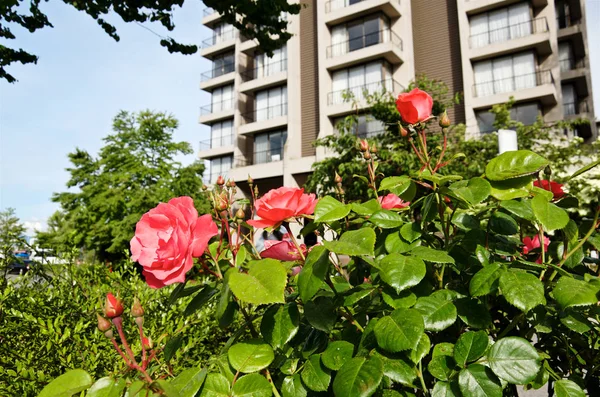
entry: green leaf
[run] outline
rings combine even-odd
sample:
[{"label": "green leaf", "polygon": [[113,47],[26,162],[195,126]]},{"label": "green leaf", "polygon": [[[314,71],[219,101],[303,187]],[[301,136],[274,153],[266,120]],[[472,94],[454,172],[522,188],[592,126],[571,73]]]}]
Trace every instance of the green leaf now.
[{"label": "green leaf", "polygon": [[455,322],[457,317],[457,309],[451,301],[435,298],[430,296],[428,297],[420,297],[414,307],[417,310],[422,314],[424,322],[425,330],[432,331],[441,331],[447,328]]},{"label": "green leaf", "polygon": [[423,333],[418,343],[416,348],[412,350],[409,354],[410,360],[416,364],[424,358],[429,352],[431,348],[431,344],[430,339],[426,333]]},{"label": "green leaf", "polygon": [[452,356],[454,355],[454,344],[446,342],[442,342],[435,345],[433,350],[432,357],[436,357],[441,355]]},{"label": "green leaf", "polygon": [[592,305],[598,303],[598,298],[597,296],[600,291],[600,289],[597,284],[595,285],[585,281],[563,276],[559,280],[553,290],[554,299],[564,308]]},{"label": "green leaf", "polygon": [[379,319],[374,329],[374,333],[378,344],[381,348],[392,353],[407,350],[412,350],[416,348],[421,337],[424,331],[424,323],[422,315],[417,311],[413,309],[395,309],[389,316],[385,316]]},{"label": "green leaf", "polygon": [[581,168],[574,173],[569,179],[570,180],[575,178],[582,174],[599,165],[600,165],[600,159],[597,160]]},{"label": "green leaf", "polygon": [[230,383],[224,375],[216,373],[209,373],[206,377],[204,382],[200,391],[200,397],[230,397]]},{"label": "green leaf", "polygon": [[218,292],[218,290],[207,284],[199,293],[197,293],[187,306],[184,313],[184,316],[189,316],[198,310],[208,302],[209,302],[212,297]]},{"label": "green leaf", "polygon": [[160,391],[160,395],[164,395],[166,397],[180,397],[180,396],[177,390],[173,388],[171,384],[164,379],[158,379],[151,384],[151,387]]},{"label": "green leaf", "polygon": [[518,224],[511,216],[506,214],[502,212],[496,211],[491,217],[489,221],[490,223],[490,229],[494,232],[498,234],[507,236],[517,234],[519,230]]},{"label": "green leaf", "polygon": [[416,302],[417,298],[413,292],[406,290],[398,294],[392,289],[386,286],[381,292],[384,302],[394,309],[401,308],[409,308],[413,306]]},{"label": "green leaf", "polygon": [[541,366],[540,362],[541,358],[534,347],[525,339],[518,337],[507,337],[499,340],[493,345],[487,355],[487,360],[491,368],[496,375],[510,383],[522,385],[526,384],[535,378]]},{"label": "green leaf", "polygon": [[43,388],[38,397],[69,397],[84,390],[86,390],[91,387],[93,382],[91,376],[85,371],[81,369],[73,369],[59,376]]},{"label": "green leaf", "polygon": [[478,204],[487,198],[491,192],[491,185],[486,179],[475,177],[467,181],[461,181],[453,183],[449,187],[450,191],[459,198],[472,205]]},{"label": "green leaf", "polygon": [[452,224],[456,225],[459,228],[466,231],[474,229],[478,229],[480,226],[480,222],[478,218],[474,216],[464,212],[457,210],[456,214],[452,219]]},{"label": "green leaf", "polygon": [[339,254],[352,256],[367,255],[374,256],[374,250],[376,235],[373,229],[369,228],[364,228],[354,231],[348,231],[342,234],[338,241],[325,241],[323,242],[326,248],[335,253]]},{"label": "green leaf", "polygon": [[272,397],[272,387],[270,382],[266,378],[259,374],[248,374],[238,379],[233,386],[232,391],[232,397]]},{"label": "green leaf", "polygon": [[439,381],[435,385],[431,393],[431,397],[462,397],[459,387],[456,381],[451,382],[447,382]]},{"label": "green leaf", "polygon": [[411,244],[408,243],[401,238],[399,233],[395,232],[397,233],[392,233],[387,236],[385,240],[385,248],[388,253],[404,253],[409,251],[416,246],[420,244],[420,241],[416,241]]},{"label": "green leaf", "polygon": [[545,158],[531,151],[525,150],[518,150],[505,152],[492,159],[486,167],[485,174],[488,179],[494,181],[502,181],[527,175],[535,174],[544,168],[550,163]]},{"label": "green leaf", "polygon": [[585,397],[585,393],[575,382],[568,380],[563,379],[554,383],[554,391],[556,397]]},{"label": "green leaf", "polygon": [[352,203],[352,211],[360,215],[365,216],[370,216],[377,211],[381,210],[381,206],[377,200],[378,199],[372,199],[362,203]]},{"label": "green leaf", "polygon": [[453,264],[455,263],[454,259],[445,252],[422,246],[417,246],[410,251],[411,255],[426,261],[434,263],[449,263]]},{"label": "green leaf", "polygon": [[410,177],[402,176],[390,176],[392,177],[387,177],[382,180],[379,187],[379,191],[387,190],[397,195],[401,195],[410,187],[411,181]]},{"label": "green leaf", "polygon": [[481,357],[485,352],[489,343],[489,338],[485,331],[471,331],[463,334],[458,338],[454,348],[454,358],[457,364],[464,367],[467,363],[475,361]]},{"label": "green leaf", "polygon": [[182,336],[181,334],[174,337],[170,338],[167,342],[163,351],[165,361],[170,361],[172,357],[173,358],[178,349],[181,348],[183,341],[183,334]]},{"label": "green leaf", "polygon": [[523,219],[531,221],[536,220],[532,210],[530,201],[505,200],[500,202],[500,206],[506,210],[519,217]]},{"label": "green leaf", "polygon": [[292,376],[287,376],[283,381],[281,389],[282,397],[307,397],[308,393],[302,382],[300,374],[295,374]]},{"label": "green leaf", "polygon": [[302,379],[307,387],[312,390],[318,392],[323,391],[327,391],[331,378],[331,373],[329,369],[322,365],[320,355],[313,355],[304,363],[304,367],[301,374]]},{"label": "green leaf", "polygon": [[323,364],[328,368],[336,371],[340,369],[346,362],[352,358],[354,350],[354,345],[346,341],[334,341],[329,344],[326,349],[322,354],[321,359]]},{"label": "green leaf", "polygon": [[544,287],[541,281],[533,275],[522,271],[511,271],[502,273],[499,280],[499,286],[503,295],[509,303],[526,313],[533,308],[539,305],[546,305],[546,299],[544,293]]},{"label": "green leaf", "polygon": [[532,176],[526,176],[502,181],[490,181],[490,183],[492,188],[491,195],[498,200],[504,201],[505,200],[510,200],[518,198],[528,197],[530,194],[530,190],[532,187]]},{"label": "green leaf", "polygon": [[132,382],[126,392],[125,397],[141,397],[139,393],[140,392],[144,389],[145,389],[146,384],[142,381],[138,380]]},{"label": "green leaf", "polygon": [[207,374],[207,370],[196,367],[187,369],[182,372],[174,379],[170,381],[172,387],[178,392],[181,397],[194,397],[201,387],[205,379]]},{"label": "green leaf", "polygon": [[490,312],[486,306],[475,299],[465,298],[454,301],[457,311],[458,317],[471,328],[480,329],[484,329],[490,327],[492,324],[492,320]]},{"label": "green leaf", "polygon": [[488,368],[479,364],[474,364],[462,370],[459,374],[459,387],[463,396],[476,397],[502,397],[502,387],[501,383],[494,373]]},{"label": "green leaf", "polygon": [[421,259],[413,257],[409,257],[398,254],[392,253],[382,259],[379,264],[380,276],[383,281],[395,289],[397,293],[416,285],[425,277],[426,271],[425,263]]},{"label": "green leaf", "polygon": [[566,227],[569,221],[569,217],[567,213],[564,209],[558,207],[554,204],[549,202],[542,196],[535,196],[531,201],[532,209],[536,218],[543,226],[545,231],[552,231]]},{"label": "green leaf", "polygon": [[589,331],[593,326],[587,318],[587,316],[577,312],[569,311],[561,314],[560,319],[561,323],[570,329],[574,331],[582,334]]},{"label": "green leaf", "polygon": [[471,280],[469,286],[469,291],[472,296],[481,296],[493,293],[497,291],[500,276],[504,270],[501,264],[493,263],[486,266],[475,274]]},{"label": "green leaf", "polygon": [[352,208],[351,205],[347,205],[343,204],[334,198],[330,196],[326,196],[318,200],[314,213],[315,217],[315,222],[320,223],[328,222],[332,222],[343,218],[347,216]]},{"label": "green leaf", "polygon": [[408,362],[403,354],[382,353],[374,350],[373,356],[380,358],[383,363],[383,373],[394,382],[409,386],[413,386],[413,382],[417,377],[417,370],[414,364]]},{"label": "green leaf", "polygon": [[383,362],[378,356],[372,356],[368,358],[362,357],[357,357],[346,362],[336,375],[333,384],[333,391],[336,396],[353,397],[367,397],[372,395],[379,385],[383,377]]},{"label": "green leaf", "polygon": [[263,316],[260,327],[263,338],[268,343],[275,349],[281,349],[287,343],[297,334],[299,327],[299,312],[296,303],[291,303],[284,305],[276,305],[269,308]]},{"label": "green leaf", "polygon": [[452,377],[456,363],[452,356],[441,355],[432,358],[428,365],[427,369],[432,376],[442,381],[448,381]]},{"label": "green leaf", "polygon": [[303,302],[308,302],[316,294],[323,284],[324,279],[328,271],[330,262],[329,257],[329,251],[323,246],[316,246],[309,252],[304,265],[298,277],[298,286],[301,298]]},{"label": "green leaf", "polygon": [[86,393],[86,397],[121,397],[126,386],[126,383],[124,379],[113,379],[109,377],[104,377],[97,380]]},{"label": "green leaf", "polygon": [[247,373],[256,372],[268,367],[274,359],[274,352],[270,345],[259,339],[255,339],[238,343],[229,348],[228,353],[229,362],[233,368],[241,372]]},{"label": "green leaf", "polygon": [[231,268],[225,272],[224,280],[219,298],[215,308],[215,314],[220,327],[224,328],[230,325],[234,321],[237,310],[239,306],[233,299],[233,295],[229,287],[229,276],[238,270],[234,268]]},{"label": "green leaf", "polygon": [[274,303],[284,303],[284,291],[287,280],[287,271],[279,261],[272,259],[264,259],[262,260],[250,262],[250,269],[248,273],[234,273],[229,276],[229,286],[236,297],[241,301],[258,305]]},{"label": "green leaf", "polygon": [[337,320],[337,314],[334,303],[329,297],[319,296],[313,301],[305,302],[304,309],[304,314],[309,323],[316,329],[326,332],[331,332]]},{"label": "green leaf", "polygon": [[403,223],[401,216],[396,212],[383,209],[376,212],[370,217],[369,216],[369,221],[375,225],[383,229],[399,228]]},{"label": "green leaf", "polygon": [[408,223],[403,225],[400,230],[400,233],[402,237],[403,238],[410,243],[411,243],[417,239],[422,235],[421,229],[419,224],[415,222],[411,222],[413,223]]}]

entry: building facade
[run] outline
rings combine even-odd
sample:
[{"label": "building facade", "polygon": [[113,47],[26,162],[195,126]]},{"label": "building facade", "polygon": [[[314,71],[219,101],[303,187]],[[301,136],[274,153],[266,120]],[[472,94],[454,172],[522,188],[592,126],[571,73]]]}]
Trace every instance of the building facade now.
[{"label": "building facade", "polygon": [[[368,137],[381,132],[385,127],[369,117],[368,107],[363,99],[364,92],[402,91],[419,72],[447,83],[452,93],[463,92],[464,101],[449,112],[452,122],[466,124],[469,135],[473,137],[492,131],[493,116],[489,111],[493,105],[515,99],[513,118],[528,124],[540,117],[549,122],[572,118],[587,118],[592,122],[572,132],[586,139],[594,139],[597,135],[592,97],[585,18],[585,0],[301,0],[305,6],[299,15],[289,16],[289,31],[294,35],[284,47],[267,58],[256,42],[242,38],[233,27],[222,22],[218,14],[206,9],[201,23],[213,29],[213,35],[203,42],[201,55],[212,61],[213,68],[202,75],[201,89],[211,92],[211,103],[201,108],[200,122],[211,127],[211,139],[201,143],[199,156],[208,163],[208,182],[214,182],[220,173],[236,181],[243,191],[248,175],[259,182],[263,191],[279,186],[302,186],[310,173],[312,164],[328,154],[313,148],[314,139],[336,133],[336,123],[350,113],[360,113],[357,135]],[[347,92],[353,93],[354,101],[347,101]]]}]

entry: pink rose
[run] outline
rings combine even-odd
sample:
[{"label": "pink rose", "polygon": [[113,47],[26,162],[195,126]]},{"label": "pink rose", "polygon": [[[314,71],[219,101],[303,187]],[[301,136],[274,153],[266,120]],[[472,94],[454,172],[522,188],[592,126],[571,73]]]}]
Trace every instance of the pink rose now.
[{"label": "pink rose", "polygon": [[378,201],[383,209],[389,210],[390,209],[400,209],[408,207],[410,204],[410,202],[406,202],[396,195],[392,193],[385,196],[378,197]]},{"label": "pink rose", "polygon": [[302,254],[300,253],[298,249],[292,241],[288,239],[281,240],[283,241],[266,240],[264,243],[265,248],[260,254],[261,258],[270,258],[279,260],[284,261],[294,261],[301,260],[303,256],[302,255],[306,255],[307,249],[305,245],[303,244],[300,245],[300,249],[302,250]]},{"label": "pink rose", "polygon": [[297,217],[303,215],[308,215],[313,214],[317,201],[314,194],[304,194],[304,189],[285,187],[271,190],[262,197],[255,201],[256,214],[263,219],[255,220],[249,220],[248,224],[257,228],[273,227],[290,218]]},{"label": "pink rose", "polygon": [[417,88],[416,88],[408,93],[401,93],[396,100],[396,106],[403,120],[409,124],[413,124],[424,121],[430,118],[432,113],[433,101],[432,97],[427,93]]},{"label": "pink rose", "polygon": [[[524,246],[522,252],[525,256],[531,251],[537,248],[541,248],[540,242],[539,235],[536,234],[533,238],[527,237],[524,238],[523,241]],[[544,251],[547,251],[550,243],[550,239],[544,235]],[[535,263],[541,263],[541,254]]]},{"label": "pink rose", "polygon": [[201,256],[206,249],[209,241],[212,237],[218,234],[218,229],[209,214],[199,217],[190,197],[179,197],[171,200],[167,203],[161,203],[155,208],[144,214],[136,226],[136,232],[130,243],[133,261],[137,261],[143,268],[143,273],[149,286],[153,288],[160,288],[173,283],[185,281],[185,275],[193,266],[193,258]]}]

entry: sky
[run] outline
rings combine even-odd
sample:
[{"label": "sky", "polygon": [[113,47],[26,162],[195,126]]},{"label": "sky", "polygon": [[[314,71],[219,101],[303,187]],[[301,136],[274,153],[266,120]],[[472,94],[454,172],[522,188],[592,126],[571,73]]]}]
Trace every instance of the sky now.
[{"label": "sky", "polygon": [[[209,127],[198,124],[199,108],[209,103],[210,95],[199,89],[200,75],[211,68],[210,63],[198,54],[187,56],[168,53],[153,33],[136,24],[125,24],[117,17],[107,19],[117,27],[121,42],[114,42],[90,17],[59,1],[39,3],[54,27],[31,34],[25,30],[14,28],[17,39],[2,43],[14,47],[20,47],[39,56],[37,65],[13,65],[7,70],[20,81],[11,85],[0,79],[0,210],[13,207],[32,235],[34,229],[45,228],[46,219],[59,207],[50,200],[53,192],[65,191],[69,173],[65,170],[69,165],[67,154],[79,147],[95,155],[103,145],[102,138],[111,133],[112,120],[119,110],[136,111],[147,109],[168,112],[181,122],[174,138],[179,141],[189,141],[196,152],[200,140],[209,139]],[[175,31],[168,33],[158,25],[147,25],[155,32],[170,36],[183,43],[198,44],[212,33],[200,23],[204,6],[198,1],[186,1],[184,8],[175,12]],[[600,111],[600,23],[600,0],[586,0],[588,34],[595,107]],[[179,159],[184,164],[194,162],[196,153]]]}]

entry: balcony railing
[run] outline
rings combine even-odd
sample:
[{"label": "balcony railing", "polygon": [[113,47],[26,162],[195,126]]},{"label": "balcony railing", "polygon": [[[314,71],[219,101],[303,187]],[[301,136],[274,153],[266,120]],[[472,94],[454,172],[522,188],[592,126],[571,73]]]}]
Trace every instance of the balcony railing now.
[{"label": "balcony railing", "polygon": [[203,11],[203,16],[205,17],[214,13],[215,13],[214,9],[213,9],[210,7],[205,7]]},{"label": "balcony railing", "polygon": [[202,48],[206,48],[228,40],[234,39],[237,37],[237,33],[238,31],[234,29],[232,29],[223,32],[219,34],[215,34],[209,38],[202,41]]},{"label": "balcony railing", "polygon": [[210,104],[200,108],[200,114],[203,115],[220,112],[225,111],[234,110],[234,99],[230,98],[219,102],[214,102]]},{"label": "balcony railing", "polygon": [[566,116],[580,114],[589,112],[588,111],[588,105],[587,101],[582,101],[578,102],[571,102],[563,103],[563,108],[565,117]]},{"label": "balcony railing", "polygon": [[246,157],[236,157],[234,160],[234,167],[241,167],[255,165],[260,164],[264,164],[281,161],[283,160],[284,147],[277,147],[266,150],[255,152],[253,153],[252,157],[244,158]]},{"label": "balcony railing", "polygon": [[246,123],[250,123],[267,120],[282,116],[286,116],[288,108],[287,103],[283,103],[278,105],[257,109],[251,112],[247,112],[242,115]]},{"label": "balcony railing", "polygon": [[529,88],[546,84],[550,84],[554,82],[552,74],[549,70],[543,70],[532,73],[513,76],[506,78],[493,80],[474,84],[473,89],[473,93],[474,97],[482,97]]},{"label": "balcony railing", "polygon": [[580,24],[581,20],[580,18],[576,18],[572,17],[568,14],[566,15],[557,17],[557,27],[558,29],[562,29]]},{"label": "balcony railing", "polygon": [[503,42],[517,38],[528,36],[536,33],[547,32],[549,27],[545,17],[538,18],[515,24],[510,25],[476,34],[470,36],[470,44],[471,48],[479,48],[494,43]]},{"label": "balcony railing", "polygon": [[287,71],[287,59],[282,59],[282,60],[265,64],[246,71],[241,74],[245,81],[250,81],[259,78],[267,77],[281,72]]},{"label": "balcony railing", "polygon": [[400,37],[395,33],[389,29],[384,29],[379,31],[371,33],[342,42],[331,45],[327,47],[327,58],[330,58],[346,54],[353,51],[359,50],[363,48],[386,42],[391,42],[402,50],[403,48],[403,43]]},{"label": "balcony railing", "polygon": [[570,71],[568,70],[573,70],[586,67],[587,63],[586,62],[586,58],[580,58],[576,60],[573,58],[569,58],[565,59],[560,59],[559,62],[561,72]]},{"label": "balcony railing", "polygon": [[[335,10],[347,7],[351,5],[359,3],[365,0],[330,0],[326,2],[325,7],[325,12],[328,13]],[[400,1],[401,0],[395,0],[399,5]]]},{"label": "balcony railing", "polygon": [[224,135],[226,136],[214,137],[212,139],[204,140],[199,142],[200,150],[202,151],[222,147],[228,146],[232,145],[233,141],[233,135]]},{"label": "balcony railing", "polygon": [[235,71],[235,64],[231,63],[233,64],[228,64],[221,66],[223,67],[213,68],[213,69],[203,73],[202,72],[201,79],[202,82],[230,73]]},{"label": "balcony railing", "polygon": [[381,81],[357,86],[351,87],[341,90],[333,91],[328,94],[328,105],[339,104],[353,99],[360,100],[364,99],[366,95],[377,93],[392,92],[398,92],[404,89],[399,83],[392,79],[386,79]]}]

